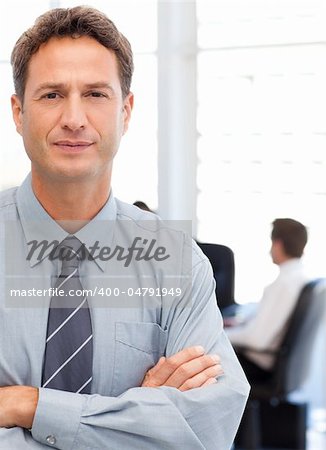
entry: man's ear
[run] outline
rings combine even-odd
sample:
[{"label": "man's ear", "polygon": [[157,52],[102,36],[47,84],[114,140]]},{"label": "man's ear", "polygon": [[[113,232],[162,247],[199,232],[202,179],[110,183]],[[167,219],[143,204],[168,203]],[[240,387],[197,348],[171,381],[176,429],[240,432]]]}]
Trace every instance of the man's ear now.
[{"label": "man's ear", "polygon": [[11,96],[11,104],[13,117],[16,127],[17,132],[21,135],[22,135],[22,122],[23,106],[21,101],[17,94],[15,94]]},{"label": "man's ear", "polygon": [[129,93],[125,98],[123,104],[123,134],[125,134],[128,129],[129,123],[131,117],[131,113],[133,108],[134,101],[134,97],[133,93],[129,92]]}]

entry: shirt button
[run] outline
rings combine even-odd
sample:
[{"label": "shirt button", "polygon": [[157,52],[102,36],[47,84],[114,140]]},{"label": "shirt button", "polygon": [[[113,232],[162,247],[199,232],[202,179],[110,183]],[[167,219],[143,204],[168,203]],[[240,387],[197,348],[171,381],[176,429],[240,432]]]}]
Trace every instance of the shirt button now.
[{"label": "shirt button", "polygon": [[55,436],[51,435],[49,435],[48,437],[47,435],[46,442],[51,445],[55,445],[56,444],[56,440]]}]

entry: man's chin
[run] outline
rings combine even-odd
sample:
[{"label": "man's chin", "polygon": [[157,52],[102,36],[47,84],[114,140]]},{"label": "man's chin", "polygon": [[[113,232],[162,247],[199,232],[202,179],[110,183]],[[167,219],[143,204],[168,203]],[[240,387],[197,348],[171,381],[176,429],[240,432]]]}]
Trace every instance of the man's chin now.
[{"label": "man's chin", "polygon": [[55,183],[59,182],[62,183],[76,183],[81,182],[79,183],[90,181],[95,182],[96,178],[100,176],[99,172],[94,168],[78,168],[75,167],[71,168],[58,168],[54,170],[42,170],[41,177],[44,182],[48,181]]},{"label": "man's chin", "polygon": [[81,183],[89,181],[95,182],[97,174],[94,170],[78,170],[72,169],[74,170],[64,171],[58,172],[56,175],[57,180],[62,182],[65,183],[76,183],[80,182]]},{"label": "man's chin", "polygon": [[96,184],[97,180],[102,180],[105,178],[109,177],[112,166],[109,161],[93,160],[91,161],[73,161],[68,164],[62,161],[50,164],[37,164],[37,162],[32,162],[32,177],[39,180],[42,183],[87,183],[88,181]]}]

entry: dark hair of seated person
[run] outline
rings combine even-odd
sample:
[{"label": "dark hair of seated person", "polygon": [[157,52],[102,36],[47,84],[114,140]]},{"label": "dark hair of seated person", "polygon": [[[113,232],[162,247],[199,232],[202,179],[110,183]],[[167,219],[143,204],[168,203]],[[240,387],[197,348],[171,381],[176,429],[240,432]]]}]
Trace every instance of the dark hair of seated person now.
[{"label": "dark hair of seated person", "polygon": [[151,212],[153,211],[148,207],[146,203],[142,201],[136,201],[132,204],[143,210]]}]

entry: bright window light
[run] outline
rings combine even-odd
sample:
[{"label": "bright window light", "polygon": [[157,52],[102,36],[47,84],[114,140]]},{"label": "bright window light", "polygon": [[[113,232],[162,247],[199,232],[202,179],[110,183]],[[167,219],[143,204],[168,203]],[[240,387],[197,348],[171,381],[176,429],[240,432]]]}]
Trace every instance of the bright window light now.
[{"label": "bright window light", "polygon": [[198,236],[199,240],[229,245],[235,251],[236,265],[236,299],[241,302],[259,300],[264,286],[278,273],[269,256],[271,222],[277,217],[293,217],[308,226],[310,237],[304,261],[313,276],[326,276],[326,243],[324,210],[326,201],[326,123],[325,119],[326,89],[326,53],[325,2],[311,1],[213,1],[198,0],[198,40],[200,49],[198,60],[198,129],[200,136],[198,143]]}]

